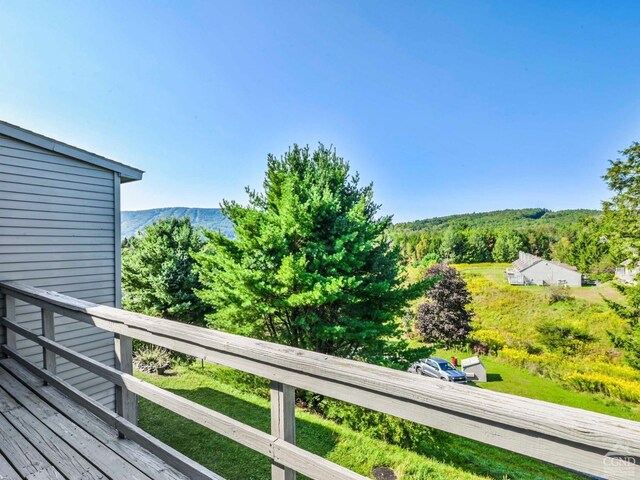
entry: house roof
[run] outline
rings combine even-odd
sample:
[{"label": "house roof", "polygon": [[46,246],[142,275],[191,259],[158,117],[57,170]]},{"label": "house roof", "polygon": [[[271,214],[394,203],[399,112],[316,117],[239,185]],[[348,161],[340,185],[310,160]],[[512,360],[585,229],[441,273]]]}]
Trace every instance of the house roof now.
[{"label": "house roof", "polygon": [[[542,261],[546,261],[548,261],[542,258],[535,255],[523,252],[519,252],[519,258],[513,262],[513,266],[516,271],[522,272],[525,270]],[[547,262],[551,263],[562,268],[574,271],[578,271],[577,267],[566,264],[561,262],[555,261],[549,261]]]},{"label": "house roof", "polygon": [[0,134],[56,153],[62,155],[109,170],[120,173],[122,183],[127,182],[140,180],[144,172],[141,170],[115,161],[42,135],[22,128],[0,120]]},{"label": "house roof", "polygon": [[528,253],[523,252],[519,252],[519,258],[513,262],[513,266],[516,270],[521,272],[526,269],[543,260],[542,258]]}]

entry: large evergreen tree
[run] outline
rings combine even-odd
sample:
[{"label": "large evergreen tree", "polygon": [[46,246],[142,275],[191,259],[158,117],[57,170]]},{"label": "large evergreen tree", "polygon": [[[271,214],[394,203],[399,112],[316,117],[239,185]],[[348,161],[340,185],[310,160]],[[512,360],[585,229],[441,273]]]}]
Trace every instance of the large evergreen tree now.
[{"label": "large evergreen tree", "polygon": [[640,285],[619,285],[615,285],[625,297],[626,304],[620,303],[606,299],[606,303],[623,319],[627,322],[621,332],[608,332],[614,346],[624,351],[628,363],[636,369],[640,369]]},{"label": "large evergreen tree", "polygon": [[185,217],[181,219],[171,218],[162,219],[146,228],[139,237],[133,237],[123,243],[122,264],[123,305],[127,310],[194,324],[204,324],[205,306],[196,295],[194,290],[200,288],[198,277],[194,270],[195,261],[191,255],[202,248],[203,240],[199,231],[192,226],[189,218]]},{"label": "large evergreen tree", "polygon": [[[626,158],[610,161],[610,166],[604,178],[609,188],[614,194],[611,200],[603,202],[604,215],[603,224],[609,238],[614,259],[632,259],[635,263],[640,257],[640,143],[634,142],[630,147],[620,152]],[[610,335],[615,346],[624,350],[629,363],[636,368],[640,369],[640,285],[628,286],[617,285],[626,300],[627,305],[607,300],[608,305],[628,323],[622,333]]]},{"label": "large evergreen tree", "polygon": [[611,242],[614,257],[621,259],[631,258],[637,260],[640,256],[640,143],[634,142],[631,146],[620,152],[625,158],[610,161],[610,166],[603,178],[613,193],[611,200],[603,202],[604,218],[604,224]]},{"label": "large evergreen tree", "polygon": [[216,311],[210,317],[210,325],[216,328],[329,354],[382,362],[391,358],[406,346],[398,340],[400,333],[397,320],[410,300],[419,296],[425,285],[402,286],[399,249],[392,246],[387,236],[391,217],[376,217],[380,207],[374,203],[372,185],[360,187],[358,175],[350,176],[349,165],[332,150],[321,145],[314,151],[296,146],[280,158],[269,156],[263,193],[248,190],[250,203],[246,206],[227,201],[223,202],[223,212],[234,224],[236,239],[229,239],[217,233],[207,233],[207,246],[198,257],[200,277],[204,287],[198,295]]}]

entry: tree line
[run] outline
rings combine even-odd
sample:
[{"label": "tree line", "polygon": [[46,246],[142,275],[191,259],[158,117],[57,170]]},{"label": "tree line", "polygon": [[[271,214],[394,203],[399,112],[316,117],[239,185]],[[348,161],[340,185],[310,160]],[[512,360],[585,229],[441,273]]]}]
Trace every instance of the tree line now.
[{"label": "tree line", "polygon": [[410,264],[429,263],[441,261],[457,263],[511,262],[517,259],[520,250],[551,260],[555,260],[575,266],[582,272],[598,278],[607,279],[612,278],[616,268],[623,261],[630,258],[630,251],[618,239],[618,221],[611,218],[611,210],[605,208],[602,212],[576,216],[574,223],[537,225],[514,228],[504,225],[492,229],[484,227],[470,227],[463,223],[451,224],[443,230],[432,229],[412,231],[395,228],[392,234],[394,240],[400,247],[404,260]]}]

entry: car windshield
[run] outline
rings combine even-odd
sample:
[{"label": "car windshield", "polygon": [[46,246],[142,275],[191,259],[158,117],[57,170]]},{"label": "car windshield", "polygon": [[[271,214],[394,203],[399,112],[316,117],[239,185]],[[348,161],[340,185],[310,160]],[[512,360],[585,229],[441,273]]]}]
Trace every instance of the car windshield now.
[{"label": "car windshield", "polygon": [[446,362],[438,362],[438,364],[441,370],[446,371],[452,370],[456,370],[450,363]]}]

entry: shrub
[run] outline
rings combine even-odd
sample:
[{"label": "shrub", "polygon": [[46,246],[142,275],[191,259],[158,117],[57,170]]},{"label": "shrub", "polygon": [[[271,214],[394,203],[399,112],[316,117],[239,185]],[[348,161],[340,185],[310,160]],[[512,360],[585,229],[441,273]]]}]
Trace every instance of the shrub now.
[{"label": "shrub", "polygon": [[435,285],[425,293],[426,302],[418,306],[416,328],[426,341],[449,346],[464,343],[471,329],[472,312],[467,308],[471,301],[471,295],[468,290],[465,281],[457,270],[444,264],[432,265],[427,271],[425,278],[435,280]]},{"label": "shrub", "polygon": [[558,366],[561,365],[561,359],[557,354],[548,353],[532,354],[520,349],[509,347],[504,347],[499,353],[499,357],[508,363],[519,368],[528,370],[530,373],[538,375],[554,380],[560,379],[562,373],[558,371]]},{"label": "shrub", "polygon": [[536,328],[540,336],[541,343],[552,351],[556,351],[568,355],[574,355],[583,352],[588,344],[594,341],[594,337],[584,330],[578,327],[567,324],[557,324],[551,321],[547,321],[538,325]]},{"label": "shrub", "polygon": [[547,297],[550,305],[560,302],[572,301],[576,298],[572,295],[571,295],[569,287],[565,286],[550,286],[548,292]]},{"label": "shrub", "polygon": [[421,453],[434,453],[434,449],[440,442],[436,441],[439,433],[435,430],[428,427],[379,412],[374,411],[333,399],[325,398],[313,408],[326,418],[341,424],[347,425],[351,429],[364,433],[371,437],[383,440],[389,443]]},{"label": "shrub", "polygon": [[157,373],[161,375],[172,366],[171,353],[166,349],[159,347],[147,347],[139,350],[135,355],[133,361],[134,366],[139,370],[146,373]]},{"label": "shrub", "polygon": [[612,377],[607,375],[596,373],[582,373],[576,372],[565,376],[564,379],[566,383],[576,390],[592,393],[599,393],[622,400],[634,402],[640,402],[640,384],[636,381],[631,381]]},{"label": "shrub", "polygon": [[486,350],[486,353],[497,355],[498,351],[502,349],[506,344],[505,339],[501,332],[494,330],[489,330],[484,329],[471,332],[470,338],[472,341],[472,348],[475,353],[483,353],[482,350]]}]

